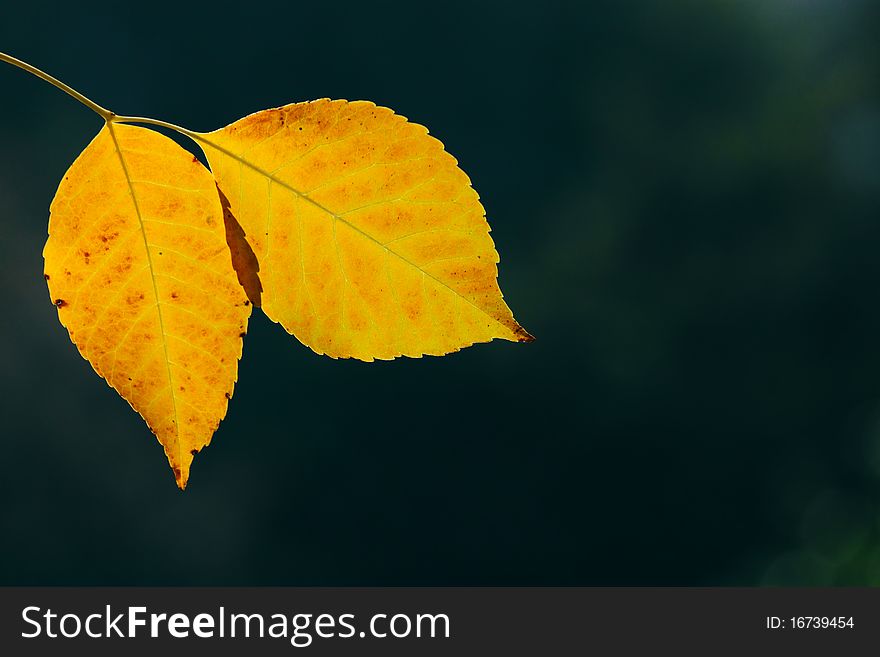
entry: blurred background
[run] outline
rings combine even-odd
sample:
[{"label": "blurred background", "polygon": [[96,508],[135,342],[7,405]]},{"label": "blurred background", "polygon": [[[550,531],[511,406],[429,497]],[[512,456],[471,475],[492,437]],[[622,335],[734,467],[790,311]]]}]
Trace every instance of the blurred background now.
[{"label": "blurred background", "polygon": [[33,2],[4,6],[0,49],[45,69],[116,112],[149,116],[209,131],[259,109],[322,97],[372,100],[429,127],[467,171],[484,201],[501,258],[500,283],[519,321],[538,338],[534,344],[481,344],[452,356],[372,364],[319,358],[257,312],[252,319],[234,401],[210,448],[197,457],[188,491],[180,494],[159,445],[142,422],[76,352],[48,297],[41,271],[49,203],[66,168],[100,128],[99,119],[61,93],[9,66],[0,69],[0,584],[623,585],[880,584],[880,4],[870,0],[693,0],[492,2],[448,0],[442,3],[332,2],[247,3],[227,15],[214,3],[68,5],[51,11]]}]

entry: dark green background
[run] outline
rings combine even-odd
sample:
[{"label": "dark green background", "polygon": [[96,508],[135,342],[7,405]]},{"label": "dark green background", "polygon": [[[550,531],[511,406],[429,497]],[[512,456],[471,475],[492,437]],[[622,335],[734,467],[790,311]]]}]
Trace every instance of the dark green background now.
[{"label": "dark green background", "polygon": [[263,108],[321,97],[373,100],[429,127],[459,160],[482,196],[502,259],[500,282],[517,317],[538,339],[532,345],[482,344],[450,357],[368,364],[319,358],[259,313],[252,320],[234,401],[211,447],[196,459],[189,490],[179,493],[161,450],[138,416],[82,360],[59,324],[43,283],[41,254],[50,200],[64,171],[101,126],[97,118],[58,91],[8,66],[0,66],[0,584],[880,584],[880,75],[879,5],[869,0],[470,2],[248,2],[220,14],[218,4],[47,8],[34,2],[3,6],[0,48],[47,70],[117,112],[151,116],[206,131]]}]

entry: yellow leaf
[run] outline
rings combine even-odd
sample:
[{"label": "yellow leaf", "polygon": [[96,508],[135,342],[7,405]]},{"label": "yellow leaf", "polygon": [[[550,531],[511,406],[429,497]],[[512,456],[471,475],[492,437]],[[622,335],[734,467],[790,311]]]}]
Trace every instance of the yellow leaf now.
[{"label": "yellow leaf", "polygon": [[372,103],[320,100],[258,112],[219,130],[196,137],[204,149],[216,179],[259,262],[263,311],[315,351],[335,357],[352,357],[368,361],[399,356],[440,355],[495,338],[526,342],[533,338],[516,323],[497,285],[497,256],[480,199],[456,161],[426,129]]},{"label": "yellow leaf", "polygon": [[59,187],[51,207],[49,237],[44,250],[45,274],[53,302],[58,306],[59,318],[81,353],[95,369],[145,420],[162,444],[180,489],[185,488],[194,454],[208,443],[225,414],[237,375],[237,365],[251,308],[232,267],[218,192],[210,173],[190,154],[169,139],[148,129],[108,123],[70,167]]}]

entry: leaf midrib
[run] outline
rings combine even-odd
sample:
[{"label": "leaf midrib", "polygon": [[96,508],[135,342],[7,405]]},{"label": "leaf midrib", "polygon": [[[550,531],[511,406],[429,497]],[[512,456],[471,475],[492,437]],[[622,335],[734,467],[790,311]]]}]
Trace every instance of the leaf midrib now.
[{"label": "leaf midrib", "polygon": [[111,122],[107,122],[106,124],[114,144],[127,184],[138,221],[147,257],[161,333],[164,357],[166,366],[174,416],[175,438],[177,449],[177,455],[178,467],[183,467],[183,462],[181,458],[180,429],[175,391],[171,369],[171,363],[168,348],[168,342],[158,289],[156,271],[154,266],[144,223],[133,184],[123,153]]},{"label": "leaf midrib", "polygon": [[389,247],[371,235],[345,219],[343,215],[338,214],[276,176],[226,148],[207,139],[205,133],[191,133],[189,136],[199,143],[204,152],[204,144],[222,153],[243,165],[248,167],[269,180],[282,187],[326,213],[334,220],[342,223],[371,241],[385,251],[392,254],[421,273],[452,292],[455,296],[463,300],[489,318],[508,332],[515,333],[512,329],[493,316],[487,311],[435,276],[407,258]]}]

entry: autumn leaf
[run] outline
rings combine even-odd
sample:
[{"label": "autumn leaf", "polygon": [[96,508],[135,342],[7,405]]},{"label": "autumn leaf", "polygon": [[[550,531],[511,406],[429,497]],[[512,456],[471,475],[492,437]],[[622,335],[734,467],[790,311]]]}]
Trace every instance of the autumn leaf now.
[{"label": "autumn leaf", "polygon": [[232,266],[220,200],[211,174],[194,157],[171,140],[151,130],[108,122],[68,170],[52,202],[48,238],[44,251],[46,280],[60,319],[82,355],[106,381],[140,413],[163,446],[179,487],[185,488],[194,454],[209,442],[226,412],[237,376],[237,365],[251,308]]},{"label": "autumn leaf", "polygon": [[[498,258],[478,195],[457,162],[425,128],[372,103],[320,100],[258,112],[212,133],[199,133],[157,119],[117,115],[36,67],[1,52],[0,59],[58,87],[104,119],[104,127],[68,170],[52,202],[48,240],[44,249],[46,282],[60,318],[78,349],[94,368],[146,421],[163,446],[179,487],[186,488],[193,456],[211,441],[231,399],[251,307],[256,306],[318,353],[368,361],[402,356],[442,355],[497,338],[525,343],[534,339],[514,319],[498,287]],[[197,142],[207,155],[212,171],[170,139],[134,123],[170,129]]]},{"label": "autumn leaf", "polygon": [[497,255],[479,198],[455,160],[425,128],[372,103],[320,100],[258,112],[210,134],[189,133],[202,145],[216,179],[259,262],[263,311],[314,351],[334,357],[352,357],[367,361],[401,356],[442,355],[478,342],[499,338],[524,342],[533,339],[514,319],[497,284]]}]

